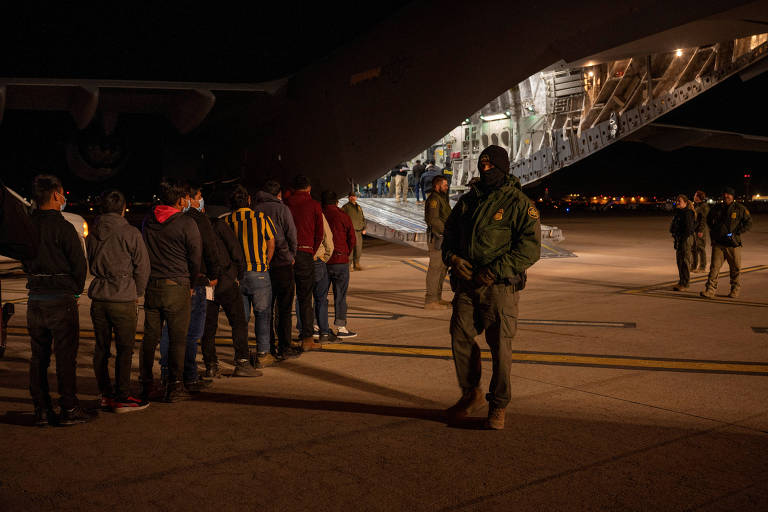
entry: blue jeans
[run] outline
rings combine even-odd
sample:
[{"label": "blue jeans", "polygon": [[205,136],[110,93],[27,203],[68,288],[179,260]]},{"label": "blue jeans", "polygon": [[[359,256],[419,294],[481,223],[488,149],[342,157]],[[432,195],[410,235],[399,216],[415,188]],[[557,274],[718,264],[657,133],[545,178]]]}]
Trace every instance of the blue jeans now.
[{"label": "blue jeans", "polygon": [[377,187],[377,194],[380,198],[381,197],[385,196],[386,192],[386,182],[384,178],[379,178],[376,183]]},{"label": "blue jeans", "polygon": [[253,311],[255,319],[255,334],[258,352],[270,352],[270,334],[271,324],[270,320],[272,312],[272,293],[270,276],[268,272],[260,272],[250,271],[245,273],[244,279],[240,284],[241,293],[243,294],[243,302],[247,324],[250,319],[251,310]]},{"label": "blue jeans", "polygon": [[[184,364],[183,378],[184,382],[194,382],[198,380],[197,363],[196,364],[197,345],[202,336],[204,330],[206,314],[206,309],[205,286],[194,287],[194,294],[191,298],[191,309],[190,320],[186,338],[186,346]],[[161,372],[167,371],[168,361],[169,337],[167,324],[164,324],[160,341],[160,352],[161,356],[160,360]]]},{"label": "blue jeans", "polygon": [[333,287],[335,316],[334,317],[334,326],[339,327],[346,327],[347,307],[346,297],[350,278],[349,263],[342,263],[340,264],[331,264],[327,265],[328,281],[324,288],[324,296],[327,298],[328,291],[331,285]]},{"label": "blue jeans", "polygon": [[[314,266],[315,284],[313,289],[314,309],[315,318],[320,334],[327,334],[331,332],[328,323],[328,300],[327,296],[328,286],[328,274],[326,264],[321,260],[314,260]],[[301,332],[301,321],[299,315],[296,315],[297,319],[297,329]],[[295,307],[298,312],[298,300]],[[321,290],[326,291],[323,294]]]},{"label": "blue jeans", "polygon": [[[417,201],[422,200],[426,200],[426,194],[423,188],[421,181],[420,180],[416,182],[414,189],[415,196]],[[419,191],[421,194],[422,199],[420,199]]]}]

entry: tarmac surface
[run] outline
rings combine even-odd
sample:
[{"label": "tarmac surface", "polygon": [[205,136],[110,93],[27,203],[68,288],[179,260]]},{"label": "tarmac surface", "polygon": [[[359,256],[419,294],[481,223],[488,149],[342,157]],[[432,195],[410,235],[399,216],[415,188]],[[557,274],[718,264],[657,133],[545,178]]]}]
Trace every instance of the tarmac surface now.
[{"label": "tarmac surface", "polygon": [[[690,293],[671,292],[677,277],[668,217],[567,217],[542,219],[565,230],[564,247],[576,253],[577,258],[542,260],[530,270],[527,289],[521,294],[512,397],[503,432],[482,430],[485,409],[461,427],[445,425],[440,412],[459,397],[447,333],[450,311],[423,310],[426,255],[412,248],[367,239],[363,257],[364,271],[351,273],[349,328],[360,336],[264,370],[263,378],[223,378],[193,400],[174,404],[153,403],[146,411],[120,415],[102,412],[92,423],[69,428],[33,428],[27,376],[29,352],[22,280],[2,281],[3,299],[17,302],[7,351],[0,364],[0,510],[208,510],[438,510],[768,510],[768,216],[759,215],[744,240],[742,296],[729,300],[727,277],[722,276],[717,300],[698,298],[704,275],[696,274]],[[94,344],[85,296],[80,299],[81,331],[78,377],[81,402],[93,406],[98,393],[91,365]],[[219,358],[232,362],[225,317],[221,315]],[[483,363],[483,387],[490,381],[490,360]],[[134,357],[134,384],[139,360]]]}]

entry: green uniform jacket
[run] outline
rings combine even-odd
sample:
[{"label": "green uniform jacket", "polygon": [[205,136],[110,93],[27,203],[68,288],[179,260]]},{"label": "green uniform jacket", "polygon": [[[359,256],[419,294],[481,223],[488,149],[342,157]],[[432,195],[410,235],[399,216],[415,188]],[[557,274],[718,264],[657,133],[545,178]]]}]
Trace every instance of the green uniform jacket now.
[{"label": "green uniform jacket", "polygon": [[340,209],[349,216],[352,222],[353,227],[355,231],[360,231],[366,229],[366,221],[364,216],[363,211],[359,204],[353,204],[350,202],[348,202]]},{"label": "green uniform jacket", "polygon": [[[717,205],[712,208],[707,216],[707,225],[709,226],[712,243],[725,246],[741,246],[741,235],[747,231],[752,227],[752,223],[751,216],[747,208],[742,204],[735,201],[729,205],[722,203]],[[732,237],[733,243],[730,243],[727,233],[733,233]]]},{"label": "green uniform jacket", "polygon": [[447,195],[432,191],[426,201],[425,206],[425,221],[427,225],[428,240],[431,248],[436,249],[440,249],[442,245],[442,238],[444,233],[445,223],[451,212],[449,201]]},{"label": "green uniform jacket", "polygon": [[451,265],[451,256],[457,255],[470,261],[475,272],[487,266],[498,279],[512,278],[522,274],[540,258],[541,239],[539,213],[522,190],[519,182],[514,176],[508,175],[506,183],[485,195],[476,185],[459,199],[445,223],[443,246],[443,260],[447,265]]},{"label": "green uniform jacket", "polygon": [[695,233],[704,233],[706,236],[707,228],[706,222],[708,214],[710,210],[709,205],[704,201],[698,203],[694,203],[694,208],[696,216],[695,219]]}]

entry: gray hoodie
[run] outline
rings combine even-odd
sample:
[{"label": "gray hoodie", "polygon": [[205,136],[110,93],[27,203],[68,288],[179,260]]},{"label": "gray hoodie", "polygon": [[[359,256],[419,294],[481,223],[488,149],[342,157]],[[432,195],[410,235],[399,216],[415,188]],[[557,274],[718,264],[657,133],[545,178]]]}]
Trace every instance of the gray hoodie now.
[{"label": "gray hoodie", "polygon": [[87,248],[90,270],[94,278],[88,290],[90,299],[114,302],[131,302],[144,295],[150,272],[150,264],[146,247],[139,230],[129,224],[120,214],[108,213],[98,217],[95,227],[87,238]]},{"label": "gray hoodie", "polygon": [[253,198],[251,208],[257,212],[261,212],[265,215],[269,216],[275,226],[276,231],[275,236],[275,248],[273,257],[270,263],[270,267],[289,265],[294,262],[297,249],[297,236],[296,227],[291,213],[288,207],[278,198],[264,191],[258,191]]}]

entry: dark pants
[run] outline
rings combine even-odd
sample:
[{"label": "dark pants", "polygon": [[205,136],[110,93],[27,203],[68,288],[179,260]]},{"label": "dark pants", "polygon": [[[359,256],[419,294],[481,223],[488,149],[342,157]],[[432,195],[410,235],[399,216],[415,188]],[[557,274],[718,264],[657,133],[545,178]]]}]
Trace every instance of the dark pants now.
[{"label": "dark pants", "polygon": [[313,307],[312,300],[315,281],[314,270],[313,256],[308,253],[299,251],[296,255],[294,267],[294,274],[296,286],[296,294],[299,306],[298,312],[301,323],[301,329],[299,337],[303,339],[313,337]]},{"label": "dark pants", "polygon": [[[197,345],[203,334],[206,317],[206,286],[197,286],[191,299],[190,308],[190,321],[186,336],[186,345],[184,361],[183,380],[187,383],[197,382],[198,378],[197,363]],[[166,324],[163,328],[160,344],[160,354],[161,352],[160,364],[163,371],[167,371],[168,361],[168,350],[169,344],[168,327]]]},{"label": "dark pants", "polygon": [[142,383],[147,384],[152,383],[155,351],[161,337],[163,324],[167,324],[169,336],[168,382],[173,383],[182,380],[186,345],[186,334],[189,326],[191,297],[189,288],[167,279],[150,280],[146,291],[144,308],[145,312],[144,334],[140,362],[140,379]]},{"label": "dark pants", "polygon": [[703,233],[701,237],[697,237],[697,233],[694,233],[694,242],[692,252],[692,263],[691,268],[697,270],[705,270],[707,265],[706,248],[707,236]]},{"label": "dark pants", "polygon": [[334,326],[339,327],[344,327],[347,323],[347,303],[346,298],[350,277],[349,266],[346,262],[341,264],[326,264],[328,274],[329,286],[325,290],[326,298],[329,289],[332,285],[334,297]]},{"label": "dark pants", "polygon": [[215,338],[218,326],[219,310],[223,309],[231,327],[235,361],[249,358],[249,351],[247,335],[247,323],[245,317],[245,311],[243,307],[242,296],[238,285],[234,284],[230,289],[225,291],[217,290],[213,301],[208,301],[206,312],[205,326],[201,342],[201,349],[206,367],[218,363],[218,358],[216,353]]},{"label": "dark pants", "polygon": [[486,397],[490,404],[502,408],[506,407],[511,398],[510,383],[510,373],[512,358],[512,341],[516,333],[518,316],[518,304],[519,294],[514,291],[514,287],[502,284],[472,288],[467,282],[462,282],[455,293],[450,329],[454,360],[459,384],[464,392],[479,386],[481,375],[481,352],[474,338],[485,331],[485,339],[491,351],[493,370],[489,392]]},{"label": "dark pants", "polygon": [[[90,312],[95,334],[95,346],[93,359],[94,371],[101,395],[112,396],[119,400],[123,400],[130,396],[130,378],[137,323],[137,302],[112,302],[97,300],[92,300]],[[109,364],[111,340],[113,331],[115,336],[115,380],[113,388],[109,374]]]},{"label": "dark pants", "polygon": [[271,267],[269,271],[272,285],[273,303],[273,308],[271,336],[271,341],[272,351],[280,353],[290,346],[291,338],[291,329],[292,309],[296,286],[294,279],[294,272],[293,265],[283,265]]},{"label": "dark pants", "polygon": [[693,237],[690,236],[686,238],[675,242],[676,258],[679,274],[679,284],[683,286],[688,286],[690,281],[690,275],[692,256]]},{"label": "dark pants", "polygon": [[30,392],[35,406],[45,408],[52,407],[47,373],[52,352],[55,353],[59,397],[59,405],[64,409],[69,409],[78,404],[76,385],[76,361],[79,342],[79,324],[78,305],[74,296],[63,296],[59,299],[39,300],[31,298],[28,303],[27,324],[31,342],[30,377]]},{"label": "dark pants", "polygon": [[740,280],[741,258],[742,247],[727,247],[716,244],[712,244],[712,249],[710,269],[706,288],[717,289],[718,281],[718,275],[723,264],[727,262],[729,266],[729,273],[731,289],[740,290]]}]

